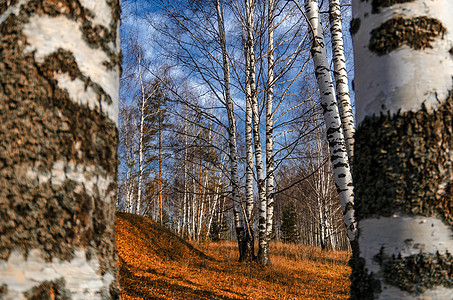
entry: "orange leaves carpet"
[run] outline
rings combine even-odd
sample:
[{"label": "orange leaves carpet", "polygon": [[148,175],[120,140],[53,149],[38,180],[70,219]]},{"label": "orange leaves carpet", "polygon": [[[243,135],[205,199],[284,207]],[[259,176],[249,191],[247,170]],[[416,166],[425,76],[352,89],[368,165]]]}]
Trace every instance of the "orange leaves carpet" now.
[{"label": "orange leaves carpet", "polygon": [[217,243],[190,244],[146,218],[126,213],[118,213],[116,223],[116,238],[119,260],[119,279],[122,290],[122,299],[295,299],[347,299],[349,295],[349,280],[350,268],[346,265],[351,253],[321,251],[317,248],[276,243],[271,245],[271,254],[272,267],[262,267],[254,263],[238,263],[237,244],[228,241]]}]

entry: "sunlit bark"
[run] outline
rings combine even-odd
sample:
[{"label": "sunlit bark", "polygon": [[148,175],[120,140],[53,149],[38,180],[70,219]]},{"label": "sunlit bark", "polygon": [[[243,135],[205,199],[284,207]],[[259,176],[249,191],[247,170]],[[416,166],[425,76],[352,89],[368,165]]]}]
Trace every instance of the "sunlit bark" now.
[{"label": "sunlit bark", "polygon": [[117,187],[118,97],[120,60],[119,47],[119,1],[34,1],[21,0],[17,1],[1,1],[0,18],[1,43],[0,52],[0,196],[0,299],[119,299],[117,280],[117,261],[114,235],[115,207]]},{"label": "sunlit bark", "polygon": [[336,88],[336,95],[338,107],[342,125],[345,142],[349,161],[351,164],[353,160],[355,126],[353,112],[350,99],[345,55],[343,43],[342,23],[340,5],[340,0],[330,0],[330,7],[329,14],[331,38],[334,68],[334,72]]},{"label": "sunlit bark", "polygon": [[312,53],[316,76],[320,92],[321,104],[327,129],[327,137],[330,149],[330,156],[333,169],[335,182],[342,206],[345,223],[347,228],[348,236],[352,243],[356,237],[356,225],[353,208],[354,198],[352,179],[343,133],[336,100],[334,88],[330,72],[322,29],[319,18],[318,4],[318,0],[305,0],[305,7],[306,13],[310,23],[310,30],[312,31],[313,39]]},{"label": "sunlit bark", "polygon": [[358,126],[356,137],[354,164],[354,178],[356,186],[356,212],[359,230],[358,245],[354,250],[350,263],[352,267],[351,284],[352,299],[453,299],[453,272],[451,268],[453,243],[452,231],[453,227],[452,203],[453,187],[452,133],[453,117],[453,62],[452,58],[453,32],[453,2],[448,0],[432,1],[377,1],[367,2],[355,0],[353,4],[353,20],[351,30],[354,42],[356,103]]}]

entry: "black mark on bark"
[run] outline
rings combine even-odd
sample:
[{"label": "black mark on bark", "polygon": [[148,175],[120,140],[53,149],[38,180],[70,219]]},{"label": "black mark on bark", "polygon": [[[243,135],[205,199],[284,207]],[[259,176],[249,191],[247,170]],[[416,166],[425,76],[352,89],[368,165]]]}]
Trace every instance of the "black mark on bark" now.
[{"label": "black mark on bark", "polygon": [[356,132],[356,155],[354,161],[354,174],[356,202],[355,206],[358,220],[375,216],[390,216],[397,210],[411,215],[438,216],[448,225],[453,226],[453,164],[450,153],[453,146],[453,114],[453,92],[450,91],[449,96],[436,110],[429,111],[423,106],[419,111],[400,113],[393,115],[367,116]]},{"label": "black mark on bark", "polygon": [[57,280],[53,281],[46,281],[28,291],[24,292],[24,295],[27,300],[41,300],[45,299],[66,300],[71,300],[71,293],[67,290],[65,286],[65,282],[63,278]]},{"label": "black mark on bark", "polygon": [[397,17],[389,20],[380,25],[378,28],[372,30],[369,45],[369,50],[379,55],[384,55],[405,45],[407,45],[416,50],[421,50],[427,48],[432,48],[432,43],[434,39],[445,34],[446,30],[438,20],[432,18],[420,17],[409,19],[405,19],[401,17]]}]

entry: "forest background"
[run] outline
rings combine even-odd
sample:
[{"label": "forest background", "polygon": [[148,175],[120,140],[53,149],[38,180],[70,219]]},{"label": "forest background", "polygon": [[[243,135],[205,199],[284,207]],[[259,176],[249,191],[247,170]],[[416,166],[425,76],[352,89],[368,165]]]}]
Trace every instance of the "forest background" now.
[{"label": "forest background", "polygon": [[[251,228],[253,237],[259,236],[262,197],[273,198],[274,204],[264,209],[271,219],[269,239],[319,246],[323,249],[350,249],[339,198],[335,185],[322,106],[312,58],[312,31],[298,1],[211,1],[122,1],[122,17],[121,36],[123,56],[123,69],[120,88],[119,129],[120,134],[118,210],[143,215],[167,227],[182,237],[193,241],[235,239],[238,227],[237,218]],[[344,35],[346,65],[349,81],[353,78],[351,37],[348,30],[351,14],[349,1],[340,1]],[[320,16],[329,63],[333,71],[331,37],[329,23],[329,4],[320,1]],[[231,135],[237,146],[237,176],[232,170]],[[254,75],[250,76],[250,45],[253,45]],[[253,135],[253,155],[250,160],[250,139]],[[273,16],[269,20],[268,5],[272,7]],[[257,103],[248,102],[253,92]],[[237,184],[238,195],[233,193]]]}]

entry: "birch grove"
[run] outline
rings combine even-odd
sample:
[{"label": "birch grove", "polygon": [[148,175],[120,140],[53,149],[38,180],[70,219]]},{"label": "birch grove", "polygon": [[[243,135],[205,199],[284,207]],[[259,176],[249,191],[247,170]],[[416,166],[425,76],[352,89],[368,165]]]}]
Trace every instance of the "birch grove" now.
[{"label": "birch grove", "polygon": [[354,178],[356,186],[356,210],[360,235],[350,263],[353,269],[351,277],[351,299],[449,299],[453,298],[451,259],[451,252],[453,248],[451,207],[453,168],[451,152],[452,146],[452,85],[453,65],[452,54],[453,36],[452,1],[416,1],[366,2],[353,0],[353,18],[351,30],[353,37],[355,57],[355,79],[358,127],[356,135],[356,152],[354,160]]},{"label": "birch grove", "polygon": [[52,299],[56,297],[68,299],[119,299],[120,295],[117,280],[117,262],[114,232],[116,194],[117,188],[118,94],[121,60],[119,40],[120,1],[45,1],[3,1],[0,16],[1,37],[0,92],[1,156],[0,187],[0,286],[2,299]]},{"label": "birch grove", "polygon": [[[205,2],[195,1],[180,1],[177,6],[173,1],[155,0],[156,8],[144,18],[154,31],[149,52],[156,51],[156,67],[143,67],[143,78],[160,78],[159,67],[168,68],[172,83],[161,83],[171,96],[171,122],[177,124],[162,136],[163,141],[167,139],[170,153],[168,165],[160,167],[146,165],[142,181],[148,182],[156,174],[166,174],[166,180],[156,180],[143,191],[145,200],[162,190],[159,183],[166,181],[162,204],[156,212],[154,204],[142,199],[143,213],[154,219],[160,216],[168,219],[165,223],[183,237],[197,241],[209,238],[238,238],[239,260],[255,260],[264,265],[271,265],[269,247],[272,239],[279,238],[280,221],[275,219],[274,206],[278,206],[279,189],[291,188],[277,174],[279,169],[293,164],[294,154],[304,141],[304,137],[314,135],[313,127],[305,126],[316,112],[306,104],[312,100],[318,101],[315,91],[306,92],[311,84],[310,61],[310,27],[294,2],[273,0],[265,1],[246,0],[238,2],[215,0]],[[344,232],[337,228],[338,206],[332,207],[335,196],[331,191],[331,179],[322,174],[324,198],[320,198],[306,222],[319,222],[323,224],[302,224],[307,228],[313,228],[317,232],[304,239],[318,246],[322,244],[343,247]],[[258,250],[256,258],[254,246],[255,234],[258,240]],[[137,151],[135,169],[139,169],[139,151]],[[139,171],[135,173],[136,186],[139,180]],[[216,157],[216,162],[211,161],[211,154]],[[312,173],[320,171],[314,166]],[[318,231],[322,231],[322,237],[318,238]]]}]

